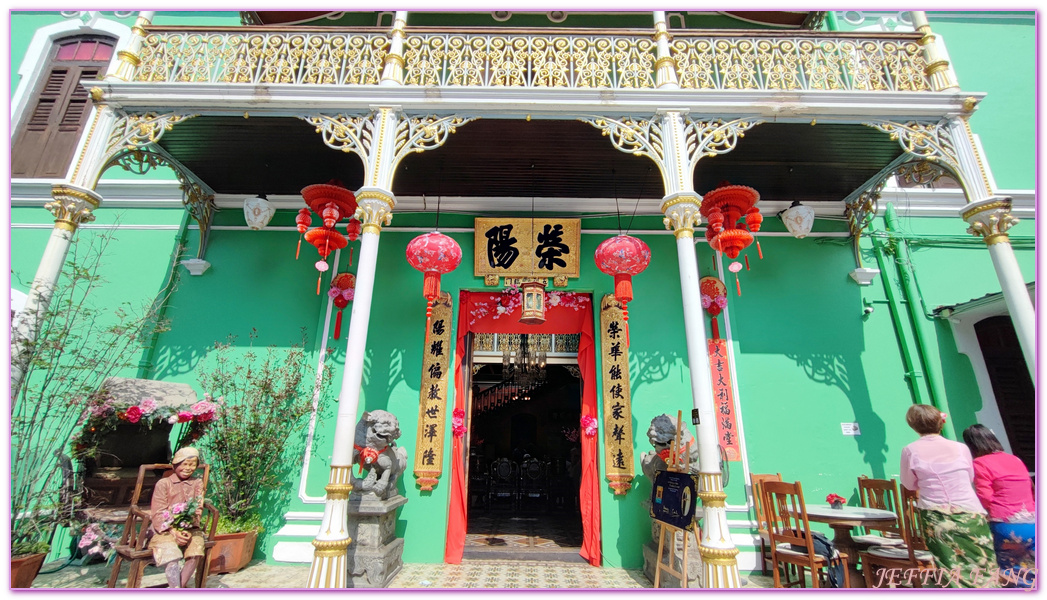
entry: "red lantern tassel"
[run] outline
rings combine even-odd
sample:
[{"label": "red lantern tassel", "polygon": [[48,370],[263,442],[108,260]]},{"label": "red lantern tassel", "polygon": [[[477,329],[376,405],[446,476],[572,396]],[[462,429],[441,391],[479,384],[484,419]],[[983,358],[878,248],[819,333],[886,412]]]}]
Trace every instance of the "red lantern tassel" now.
[{"label": "red lantern tassel", "polygon": [[296,260],[298,260],[300,254],[300,250],[301,246],[302,237],[300,234],[300,238],[298,241],[296,252]]},{"label": "red lantern tassel", "polygon": [[756,244],[758,252],[758,256],[762,261],[763,257],[762,250],[760,246],[759,240],[757,238]]},{"label": "red lantern tassel", "polygon": [[716,316],[712,316],[711,321],[712,338],[717,341],[720,337],[718,326],[718,322]]},{"label": "red lantern tassel", "polygon": [[750,266],[749,261],[747,254],[744,256],[744,260],[746,267],[746,271],[750,270]]},{"label": "red lantern tassel", "polygon": [[431,326],[432,304],[432,299],[427,299],[427,308],[426,315],[427,319],[426,322],[426,333],[425,340],[427,344],[429,340],[429,334]]},{"label": "red lantern tassel", "polygon": [[740,297],[742,295],[740,289],[740,282],[738,278],[738,276],[736,273],[736,277],[737,295]]},{"label": "red lantern tassel", "polygon": [[351,246],[350,249],[350,253],[349,262],[349,266],[351,267],[353,263],[353,250],[354,250]]},{"label": "red lantern tassel", "polygon": [[339,310],[337,314],[334,332],[334,339],[338,340],[340,336],[340,331],[342,320],[342,310]]},{"label": "red lantern tassel", "polygon": [[624,325],[626,340],[626,345],[628,348],[630,344],[629,337],[628,312],[626,302],[622,302],[622,308]]},{"label": "red lantern tassel", "polygon": [[316,295],[320,295],[320,287],[323,274],[322,271],[318,277]]}]

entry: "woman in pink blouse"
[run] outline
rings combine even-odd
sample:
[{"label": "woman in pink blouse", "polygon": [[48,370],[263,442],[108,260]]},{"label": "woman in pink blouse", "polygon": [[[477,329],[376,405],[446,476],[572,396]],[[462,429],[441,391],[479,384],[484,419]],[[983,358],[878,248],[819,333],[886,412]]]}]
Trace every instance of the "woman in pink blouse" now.
[{"label": "woman in pink blouse", "polygon": [[1003,451],[1002,445],[990,429],[980,424],[969,426],[963,433],[963,439],[973,455],[974,481],[976,493],[982,505],[987,511],[998,563],[1009,584],[1018,587],[1031,587],[1035,562],[1035,501],[1030,477],[1026,465],[1017,457]]},{"label": "woman in pink blouse", "polygon": [[989,574],[996,565],[994,549],[985,511],[973,488],[974,470],[971,452],[964,444],[943,438],[940,434],[945,422],[945,414],[930,405],[914,405],[906,412],[906,421],[921,437],[903,448],[901,455],[901,482],[904,487],[919,493],[917,508],[929,551],[933,554],[938,568],[951,573],[947,578],[949,587],[997,587]]}]

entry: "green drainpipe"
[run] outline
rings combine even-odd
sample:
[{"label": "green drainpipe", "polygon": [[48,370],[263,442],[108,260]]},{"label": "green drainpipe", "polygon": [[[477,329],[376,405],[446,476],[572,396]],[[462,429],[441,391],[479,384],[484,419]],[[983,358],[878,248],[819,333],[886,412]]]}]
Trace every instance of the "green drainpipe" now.
[{"label": "green drainpipe", "polygon": [[883,281],[890,313],[898,338],[902,353],[903,365],[906,371],[905,375],[909,382],[914,404],[927,404],[924,389],[923,374],[914,358],[918,351],[915,347],[911,338],[906,331],[901,304],[896,295],[895,283],[887,267],[885,243],[883,239],[877,236],[870,236],[875,256]]},{"label": "green drainpipe", "polygon": [[[189,213],[185,210],[179,229],[179,234],[175,241],[171,256],[171,268],[166,281],[160,292],[160,306],[156,308],[158,322],[165,318],[168,305],[168,300],[177,279],[177,270],[180,265],[175,262],[188,240],[188,233]],[[139,363],[138,368],[137,379],[148,379],[153,375],[155,350],[159,340],[160,332],[155,326],[149,345]]]},{"label": "green drainpipe", "polygon": [[[896,244],[895,262],[902,285],[902,290],[912,320],[915,340],[919,355],[930,392],[931,405],[945,413],[946,395],[943,384],[935,365],[930,364],[930,352],[926,343],[933,335],[932,327],[928,317],[923,308],[924,304],[923,298],[917,287],[908,245],[905,240],[897,239]],[[896,211],[892,203],[887,203],[884,216],[885,227],[889,232],[898,230]],[[947,420],[942,431],[943,436],[952,439],[957,439],[951,420]]]}]

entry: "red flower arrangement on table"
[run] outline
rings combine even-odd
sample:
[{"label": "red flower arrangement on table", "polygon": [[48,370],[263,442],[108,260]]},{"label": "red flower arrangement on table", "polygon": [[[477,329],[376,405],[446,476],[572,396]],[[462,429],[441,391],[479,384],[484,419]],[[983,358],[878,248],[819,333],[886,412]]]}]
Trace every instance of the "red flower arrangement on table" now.
[{"label": "red flower arrangement on table", "polygon": [[78,423],[83,429],[72,438],[73,456],[79,459],[95,456],[97,448],[106,435],[116,430],[122,422],[141,425],[149,429],[163,420],[172,425],[179,425],[176,447],[191,444],[201,437],[210,423],[214,421],[223,399],[213,400],[209,394],[204,393],[204,399],[188,406],[172,406],[158,404],[154,398],[147,397],[132,405],[118,402],[103,389],[88,398],[87,406]]},{"label": "red flower arrangement on table", "polygon": [[843,504],[846,499],[843,497],[834,493],[830,493],[826,498],[826,502],[830,504],[834,508],[842,508]]}]

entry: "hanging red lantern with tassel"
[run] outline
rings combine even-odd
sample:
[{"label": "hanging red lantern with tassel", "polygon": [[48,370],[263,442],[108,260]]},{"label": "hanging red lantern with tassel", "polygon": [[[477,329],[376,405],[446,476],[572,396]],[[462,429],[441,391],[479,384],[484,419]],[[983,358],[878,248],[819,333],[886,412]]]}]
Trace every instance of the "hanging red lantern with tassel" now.
[{"label": "hanging red lantern with tassel", "polygon": [[620,235],[606,240],[599,245],[595,252],[595,262],[600,271],[613,276],[615,281],[615,299],[622,304],[623,320],[625,325],[626,345],[629,346],[628,319],[627,303],[633,299],[632,276],[637,275],[647,268],[650,262],[651,254],[649,247],[642,240],[626,235]]},{"label": "hanging red lantern with tassel", "polygon": [[[362,223],[354,217],[349,219],[346,226],[346,236],[350,242],[355,242],[361,233],[362,229]],[[353,248],[350,246],[349,266],[352,266],[353,262]]]},{"label": "hanging red lantern with tassel", "polygon": [[343,249],[347,244],[346,238],[333,229],[321,228],[315,228],[305,233],[305,238],[306,241],[316,247],[322,259],[315,263],[315,267],[320,273],[317,285],[317,295],[320,295],[320,285],[323,273],[330,269],[326,261],[331,251]]},{"label": "hanging red lantern with tassel", "polygon": [[451,238],[438,232],[432,232],[415,237],[406,247],[406,258],[412,267],[424,273],[423,286],[423,295],[427,299],[426,324],[426,342],[428,342],[432,310],[432,303],[440,297],[440,276],[454,270],[460,264],[462,257],[462,251],[459,245]]},{"label": "hanging red lantern with tassel", "polygon": [[311,224],[311,213],[309,208],[301,208],[296,218],[297,229],[300,235],[296,251],[296,260],[299,258],[302,238]]},{"label": "hanging red lantern with tassel", "polygon": [[[760,195],[754,188],[738,185],[730,185],[724,182],[721,186],[707,193],[702,200],[700,211],[708,222],[708,226],[706,236],[714,250],[720,251],[735,260],[741,251],[753,243],[754,238],[748,229],[758,230],[762,217],[755,205],[759,201]],[[745,220],[743,224],[738,223],[744,216]]]},{"label": "hanging red lantern with tassel", "polygon": [[699,285],[700,289],[700,297],[702,306],[711,317],[711,325],[712,339],[720,339],[717,317],[720,313],[727,303],[727,294],[725,285],[720,279],[714,276],[707,276],[700,279]]},{"label": "hanging red lantern with tassel", "polygon": [[333,299],[333,303],[338,309],[334,332],[334,339],[339,339],[342,320],[342,310],[355,298],[355,289],[356,279],[354,275],[347,272],[337,274],[333,277],[328,293],[329,297]]},{"label": "hanging red lantern with tassel", "polygon": [[[314,264],[320,273],[317,284],[317,295],[319,295],[322,276],[329,268],[326,261],[331,251],[345,248],[348,242],[344,236],[335,230],[335,226],[343,217],[355,214],[357,206],[355,195],[335,179],[327,183],[307,186],[300,191],[309,208],[300,210],[296,221],[299,231],[304,233],[304,239],[318,249],[321,259]],[[324,226],[305,231],[311,222],[310,210],[320,216]]]}]

